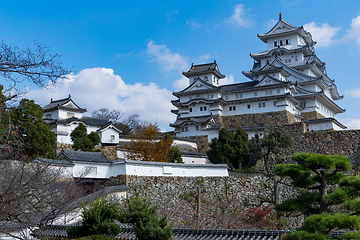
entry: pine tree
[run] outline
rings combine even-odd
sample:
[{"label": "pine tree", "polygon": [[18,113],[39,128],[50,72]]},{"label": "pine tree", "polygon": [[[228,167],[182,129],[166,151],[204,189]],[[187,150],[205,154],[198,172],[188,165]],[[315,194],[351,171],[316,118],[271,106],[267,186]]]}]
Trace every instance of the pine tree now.
[{"label": "pine tree", "polygon": [[134,224],[134,228],[136,236],[139,240],[166,240],[171,239],[172,233],[172,226],[169,226],[167,222],[167,217],[165,216],[159,219],[157,212],[157,205],[152,206],[150,202],[146,202],[146,200],[139,197],[131,197],[125,201],[126,209],[122,211],[119,221],[126,223],[130,223]]},{"label": "pine tree", "polygon": [[94,147],[98,144],[100,143],[100,138],[98,134],[94,132],[92,132],[89,134],[87,134],[87,130],[85,125],[81,123],[72,131],[70,135],[73,143],[73,146],[72,146],[74,150],[89,151],[93,151]]},{"label": "pine tree", "polygon": [[[301,213],[307,216],[302,227],[295,232],[289,235],[287,239],[331,239],[330,233],[335,230],[350,230],[359,229],[360,225],[360,187],[360,178],[353,176],[346,176],[345,173],[351,169],[351,164],[350,159],[344,156],[338,156],[307,153],[293,154],[292,158],[297,164],[278,164],[275,168],[275,173],[281,176],[291,178],[293,186],[302,190],[300,195],[295,198],[289,199],[280,204],[276,205],[276,210],[280,212],[296,213]],[[346,232],[338,237],[338,239],[360,239],[360,233],[356,232]]]},{"label": "pine tree", "polygon": [[247,159],[248,155],[249,149],[247,145],[248,139],[248,135],[243,129],[239,127],[234,134],[234,131],[229,131],[224,128],[220,129],[219,138],[212,139],[212,143],[210,145],[210,149],[207,153],[210,161],[216,164],[224,164],[222,163],[228,164],[229,167],[238,169],[241,163]]}]

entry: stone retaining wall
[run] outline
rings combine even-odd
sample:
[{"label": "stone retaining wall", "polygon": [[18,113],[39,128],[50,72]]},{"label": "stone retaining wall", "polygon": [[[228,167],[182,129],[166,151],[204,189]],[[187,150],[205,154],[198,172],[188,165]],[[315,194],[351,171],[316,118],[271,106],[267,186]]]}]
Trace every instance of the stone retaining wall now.
[{"label": "stone retaining wall", "polygon": [[230,116],[226,116],[214,115],[214,120],[220,123],[221,126],[227,128],[237,128],[238,126],[247,127],[262,126],[269,125],[286,124],[295,123],[295,116],[287,111],[280,111],[278,112],[271,112],[251,114],[246,114]]},{"label": "stone retaining wall", "polygon": [[[232,214],[236,209],[238,212],[250,207],[261,206],[263,200],[271,198],[272,179],[267,178],[259,174],[236,177],[232,176],[228,177],[163,177],[135,176],[123,175],[111,178],[107,182],[107,186],[126,184],[129,188],[129,195],[136,195],[144,197],[157,205],[161,214],[167,214],[170,220],[174,222],[175,227],[179,228],[194,227],[195,222],[197,195],[197,189],[200,185],[201,197],[201,209],[200,228],[231,228],[231,223],[239,226],[239,222],[233,222]],[[286,187],[280,184],[280,201],[297,194],[292,188]],[[292,229],[299,225],[302,219],[289,219],[287,226]],[[183,196],[188,196],[190,200],[185,200]]]}]

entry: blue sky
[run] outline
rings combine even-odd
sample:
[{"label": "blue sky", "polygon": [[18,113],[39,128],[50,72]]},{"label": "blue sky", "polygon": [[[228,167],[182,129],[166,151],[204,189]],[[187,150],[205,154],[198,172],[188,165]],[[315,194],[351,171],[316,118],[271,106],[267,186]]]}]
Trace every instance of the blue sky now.
[{"label": "blue sky", "polygon": [[51,53],[59,53],[64,66],[74,71],[69,78],[54,89],[42,90],[28,84],[29,93],[26,97],[34,99],[42,106],[48,103],[51,98],[57,99],[67,97],[70,93],[77,104],[88,109],[88,116],[94,110],[104,107],[124,111],[124,117],[134,113],[140,114],[140,119],[152,122],[157,121],[163,130],[172,130],[167,125],[175,120],[175,115],[170,114],[172,93],[185,87],[187,82],[181,73],[188,70],[192,63],[199,64],[216,60],[222,73],[226,75],[225,83],[248,81],[240,72],[251,69],[253,61],[248,54],[266,50],[266,46],[255,34],[267,32],[276,22],[281,11],[283,19],[296,26],[304,26],[318,43],[316,50],[318,57],[327,64],[327,71],[330,78],[334,79],[344,99],[336,102],[342,107],[346,109],[346,113],[338,115],[338,119],[350,128],[360,128],[360,114],[358,108],[360,93],[360,82],[358,78],[358,70],[360,61],[360,1],[338,1],[334,0],[314,1],[289,0],[285,1],[132,1],[64,1],[1,1],[0,15],[1,35],[4,42],[22,48],[31,47],[34,39],[50,48]]}]

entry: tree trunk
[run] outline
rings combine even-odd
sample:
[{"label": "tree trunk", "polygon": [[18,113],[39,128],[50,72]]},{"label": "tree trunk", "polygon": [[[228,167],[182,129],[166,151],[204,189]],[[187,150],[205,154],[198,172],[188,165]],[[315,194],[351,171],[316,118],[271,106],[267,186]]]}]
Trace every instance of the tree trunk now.
[{"label": "tree trunk", "polygon": [[197,209],[196,224],[196,228],[199,229],[200,221],[200,204],[201,192],[200,185],[198,185],[197,190]]},{"label": "tree trunk", "polygon": [[325,173],[325,171],[323,170],[320,171],[321,177],[321,181],[320,190],[321,198],[319,204],[320,202],[320,213],[323,213],[327,211],[327,207],[325,201],[324,202],[323,198],[327,191],[326,192],[327,183]]}]

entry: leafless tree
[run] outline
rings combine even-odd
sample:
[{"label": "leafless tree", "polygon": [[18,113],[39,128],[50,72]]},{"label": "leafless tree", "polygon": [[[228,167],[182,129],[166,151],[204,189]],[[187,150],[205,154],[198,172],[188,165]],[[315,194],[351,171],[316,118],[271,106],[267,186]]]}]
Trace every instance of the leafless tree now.
[{"label": "leafless tree", "polygon": [[[47,87],[66,77],[69,71],[63,68],[58,55],[51,55],[48,48],[35,41],[34,47],[23,50],[6,44],[4,42],[0,43],[0,170],[0,233],[20,239],[26,239],[29,235],[25,233],[50,222],[63,213],[68,211],[69,203],[81,195],[74,182],[62,176],[63,167],[54,168],[50,163],[43,164],[35,163],[24,152],[22,147],[24,144],[23,137],[14,125],[11,112],[13,107],[11,101],[21,96],[19,83],[27,81],[41,87]],[[21,124],[21,119],[17,119],[18,123]]]},{"label": "leafless tree", "polygon": [[0,165],[2,170],[0,173],[0,232],[18,239],[25,239],[29,236],[23,231],[32,231],[37,228],[41,227],[53,221],[61,215],[71,210],[71,203],[76,199],[82,196],[81,191],[76,185],[72,179],[63,177],[64,169],[60,167],[54,167],[49,163],[27,163],[23,161],[1,160]]},{"label": "leafless tree", "polygon": [[93,111],[92,116],[98,118],[103,118],[116,124],[120,122],[120,120],[124,113],[122,111],[118,110],[111,110],[111,111],[107,108],[103,108]]},{"label": "leafless tree", "polygon": [[0,65],[1,83],[4,87],[3,93],[6,97],[0,100],[0,103],[6,102],[19,96],[20,91],[17,85],[25,80],[35,84],[39,87],[48,86],[54,84],[59,80],[65,78],[70,71],[64,68],[59,60],[60,55],[56,54],[53,55],[49,53],[49,48],[42,45],[35,41],[33,49],[28,48],[24,50],[17,47],[13,47],[3,42],[0,45]]}]

